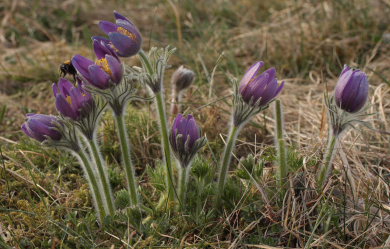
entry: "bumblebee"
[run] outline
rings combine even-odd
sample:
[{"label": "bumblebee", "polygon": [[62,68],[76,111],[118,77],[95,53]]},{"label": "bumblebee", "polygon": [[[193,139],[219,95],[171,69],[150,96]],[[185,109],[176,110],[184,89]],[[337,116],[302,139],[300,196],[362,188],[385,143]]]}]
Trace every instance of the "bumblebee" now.
[{"label": "bumblebee", "polygon": [[76,77],[77,73],[76,69],[75,69],[70,60],[68,60],[66,61],[60,65],[60,77],[65,77],[67,74],[72,75],[74,80],[76,81]]}]

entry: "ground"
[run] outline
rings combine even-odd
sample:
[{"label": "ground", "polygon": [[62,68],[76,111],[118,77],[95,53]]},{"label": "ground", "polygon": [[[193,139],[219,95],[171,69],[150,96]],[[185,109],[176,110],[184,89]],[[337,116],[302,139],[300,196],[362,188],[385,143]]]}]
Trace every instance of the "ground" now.
[{"label": "ground", "polygon": [[[0,248],[306,248],[390,248],[390,135],[390,60],[390,2],[386,0],[327,0],[319,1],[299,0],[271,1],[245,0],[239,1],[217,0],[179,1],[171,0],[91,1],[3,0],[0,4],[0,153]],[[153,102],[133,101],[129,106],[127,119],[137,171],[150,213],[144,227],[138,228],[125,216],[126,201],[121,194],[125,184],[120,164],[120,150],[111,116],[107,112],[98,132],[105,158],[110,164],[110,182],[117,195],[117,205],[123,209],[102,230],[96,222],[88,187],[77,161],[68,153],[42,146],[21,133],[20,127],[29,112],[56,114],[51,84],[59,79],[59,64],[77,54],[93,57],[90,36],[103,35],[97,25],[99,20],[113,20],[113,9],[131,18],[143,34],[143,50],[155,46],[174,45],[178,50],[171,59],[165,82],[166,101],[168,108],[171,89],[170,74],[182,64],[196,71],[196,81],[184,95],[183,110],[194,115],[209,141],[194,164],[191,193],[187,210],[176,212],[153,208],[161,194],[161,156],[159,131]],[[196,189],[199,174],[205,167],[207,172],[215,171],[227,136],[230,119],[232,92],[229,77],[241,78],[247,67],[259,60],[265,61],[265,68],[276,67],[278,78],[287,83],[280,97],[284,111],[286,140],[289,146],[289,156],[291,192],[281,197],[275,181],[274,118],[272,108],[256,116],[242,131],[238,139],[225,196],[225,204],[222,210],[214,211],[212,202],[214,177],[211,173],[206,177],[204,190]],[[315,189],[315,171],[321,164],[327,137],[327,118],[323,98],[325,91],[332,92],[344,63],[359,68],[369,75],[370,93],[365,126],[359,125],[347,134],[334,163],[335,171],[322,195],[317,195]],[[256,177],[256,184],[246,177],[238,160],[252,154],[262,171]],[[123,60],[130,65],[139,65],[139,60],[135,57]],[[139,86],[139,95],[148,96],[145,86]]]}]

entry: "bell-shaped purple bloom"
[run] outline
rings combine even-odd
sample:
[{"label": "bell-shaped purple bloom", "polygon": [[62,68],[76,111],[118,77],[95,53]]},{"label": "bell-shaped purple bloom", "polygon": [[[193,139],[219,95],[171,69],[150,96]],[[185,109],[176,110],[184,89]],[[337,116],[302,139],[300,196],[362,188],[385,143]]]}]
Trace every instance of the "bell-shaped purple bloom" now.
[{"label": "bell-shaped purple bloom", "polygon": [[102,30],[109,36],[109,39],[117,54],[122,57],[129,57],[134,55],[138,53],[141,48],[142,42],[142,38],[141,34],[136,26],[132,22],[122,15],[115,11],[114,13],[116,20],[115,24],[111,22],[105,21],[100,21],[99,25]]},{"label": "bell-shaped purple bloom", "polygon": [[265,106],[277,96],[283,88],[284,82],[279,85],[276,77],[276,72],[275,68],[271,68],[259,74],[260,69],[264,66],[264,62],[260,61],[253,64],[250,68],[245,74],[240,83],[239,92],[246,103],[250,105],[256,105],[260,107]]},{"label": "bell-shaped purple bloom", "polygon": [[75,55],[72,59],[72,64],[78,72],[83,79],[87,82],[96,87],[100,89],[107,89],[113,84],[117,84],[121,82],[123,75],[123,67],[121,63],[117,57],[109,53],[111,52],[105,52],[102,46],[98,40],[96,43],[94,42],[95,51],[98,58],[96,63],[91,60],[80,55]]},{"label": "bell-shaped purple bloom", "polygon": [[110,41],[106,38],[98,36],[94,36],[93,38],[92,36],[94,51],[98,60],[105,58],[106,55],[110,55],[114,57],[119,60],[119,59],[116,52],[115,53],[115,49],[112,45]]},{"label": "bell-shaped purple bloom", "polygon": [[175,155],[184,167],[188,166],[193,157],[196,153],[205,143],[205,138],[201,137],[200,130],[193,116],[189,114],[186,119],[182,114],[178,114],[174,121],[170,135],[170,143],[173,151]]},{"label": "bell-shaped purple bloom", "polygon": [[346,65],[340,75],[336,86],[334,95],[337,106],[346,111],[352,113],[359,111],[365,104],[367,100],[368,96],[369,84],[367,76],[363,71],[357,70],[352,69]]},{"label": "bell-shaped purple bloom", "polygon": [[59,84],[53,83],[52,87],[54,95],[56,99],[56,105],[57,109],[61,114],[74,120],[79,120],[85,117],[90,111],[94,103],[94,101],[90,93],[83,89],[83,84],[81,80],[78,81],[77,87],[67,80],[68,79],[61,78],[58,83]]},{"label": "bell-shaped purple bloom", "polygon": [[58,121],[57,117],[51,115],[35,114],[26,114],[27,120],[21,127],[22,131],[27,135],[41,142],[45,141],[48,137],[54,140],[60,140],[62,136],[61,135],[57,128],[58,126]]}]

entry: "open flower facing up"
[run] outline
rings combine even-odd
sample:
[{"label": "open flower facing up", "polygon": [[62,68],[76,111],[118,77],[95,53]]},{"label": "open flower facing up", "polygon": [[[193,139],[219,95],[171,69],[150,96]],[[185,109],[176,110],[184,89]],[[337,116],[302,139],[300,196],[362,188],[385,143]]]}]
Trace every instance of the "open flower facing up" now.
[{"label": "open flower facing up", "polygon": [[335,88],[335,99],[337,106],[346,111],[352,113],[358,112],[364,106],[366,102],[368,97],[368,93],[369,85],[367,75],[363,72],[359,70],[355,70],[345,65],[343,71],[342,71]]},{"label": "open flower facing up", "polygon": [[121,82],[123,74],[123,68],[121,63],[117,57],[104,52],[103,51],[103,45],[94,42],[95,51],[98,59],[96,63],[91,60],[80,55],[75,55],[72,59],[72,64],[81,76],[85,80],[92,85],[100,89],[107,89],[114,84],[118,84]]},{"label": "open flower facing up", "polygon": [[192,115],[188,115],[186,119],[182,114],[178,114],[174,121],[170,135],[170,143],[173,151],[175,155],[180,162],[182,167],[187,167],[199,149],[205,145],[206,141],[205,137],[201,137],[200,129],[197,125],[195,120]]},{"label": "open flower facing up", "polygon": [[54,82],[52,87],[54,95],[56,99],[56,105],[57,109],[61,114],[74,120],[79,120],[86,116],[89,112],[94,103],[94,101],[90,93],[83,89],[82,81],[79,81],[77,87],[67,80],[62,77],[57,84]]},{"label": "open flower facing up", "polygon": [[100,28],[107,34],[112,45],[118,55],[122,57],[129,57],[134,55],[138,53],[141,48],[142,42],[142,38],[141,34],[136,26],[132,22],[122,15],[114,11],[114,13],[116,20],[115,24],[111,22],[107,21],[101,21],[99,24]]},{"label": "open flower facing up", "polygon": [[271,68],[259,74],[260,69],[264,66],[264,62],[260,61],[253,64],[250,68],[245,74],[240,83],[239,91],[243,99],[246,103],[250,105],[265,106],[277,96],[283,88],[284,82],[279,85],[277,81],[275,68]]},{"label": "open flower facing up", "polygon": [[28,136],[37,140],[41,142],[45,141],[47,138],[51,138],[53,140],[61,140],[61,134],[58,130],[58,121],[57,117],[51,115],[35,114],[26,114],[27,120],[21,127],[22,131]]}]

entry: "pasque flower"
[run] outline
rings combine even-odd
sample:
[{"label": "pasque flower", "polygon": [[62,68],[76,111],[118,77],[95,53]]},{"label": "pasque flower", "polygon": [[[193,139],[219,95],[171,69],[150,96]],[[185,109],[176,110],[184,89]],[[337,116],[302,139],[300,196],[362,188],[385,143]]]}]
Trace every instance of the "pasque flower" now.
[{"label": "pasque flower", "polygon": [[123,74],[123,68],[121,63],[117,57],[108,53],[110,52],[105,53],[102,45],[97,41],[94,45],[97,58],[96,63],[89,59],[80,55],[75,55],[72,59],[72,64],[76,69],[81,76],[85,80],[92,85],[100,89],[107,89],[114,84],[118,84],[121,82]]},{"label": "pasque flower", "polygon": [[53,83],[52,87],[54,95],[56,99],[56,105],[57,109],[61,114],[74,120],[80,120],[88,114],[92,107],[94,101],[90,93],[83,89],[83,84],[81,80],[78,80],[77,86],[74,85],[69,81],[67,79],[61,78],[57,84]]},{"label": "pasque flower", "polygon": [[141,48],[142,42],[142,38],[141,34],[136,26],[128,19],[122,15],[115,11],[114,10],[114,15],[116,19],[116,23],[115,24],[111,22],[107,21],[101,21],[99,24],[100,28],[107,34],[112,45],[118,55],[124,57],[129,57],[134,55],[138,53]]},{"label": "pasque flower", "polygon": [[190,86],[193,82],[195,78],[195,74],[192,70],[185,68],[181,65],[172,75],[171,79],[172,87],[172,95],[171,112],[171,116],[172,118],[178,114],[180,112],[181,108],[181,104],[183,96],[183,90],[184,90]]},{"label": "pasque flower", "polygon": [[206,142],[206,138],[201,136],[200,128],[197,125],[195,120],[191,114],[186,117],[185,118],[182,114],[178,114],[174,121],[170,134],[169,140],[173,151],[181,166],[179,180],[178,195],[181,205],[183,205],[185,201],[186,191],[191,166],[191,162],[193,158],[200,148],[204,146]]},{"label": "pasque flower", "polygon": [[260,61],[252,65],[248,71],[245,74],[240,83],[239,92],[243,99],[246,103],[253,106],[255,105],[260,107],[265,106],[277,96],[283,88],[284,82],[279,85],[276,77],[276,72],[275,68],[271,68],[259,74],[260,69],[264,66],[264,62]]},{"label": "pasque flower", "polygon": [[170,143],[173,151],[175,155],[178,159],[183,167],[187,167],[197,152],[206,142],[204,137],[201,137],[200,130],[193,116],[189,114],[186,118],[182,114],[178,114],[174,121],[170,134]]},{"label": "pasque flower", "polygon": [[191,85],[195,78],[195,74],[192,70],[185,68],[182,66],[180,66],[173,74],[171,80],[173,86],[176,91],[179,92],[187,88]]},{"label": "pasque flower", "polygon": [[24,133],[32,138],[42,142],[49,138],[53,140],[61,140],[61,134],[58,130],[58,121],[57,117],[51,115],[35,114],[26,114],[27,119],[26,122],[22,124],[21,128]]},{"label": "pasque flower", "polygon": [[365,104],[367,100],[368,96],[368,92],[369,86],[367,75],[363,72],[359,70],[355,70],[345,65],[343,70],[340,75],[335,89],[335,99],[337,106],[346,111],[352,113],[359,111]]},{"label": "pasque flower", "polygon": [[110,40],[104,37],[99,36],[96,36],[92,37],[93,42],[93,46],[95,54],[99,60],[103,59],[106,55],[110,55],[114,57],[119,60],[117,53],[116,53],[114,48],[111,44]]}]

